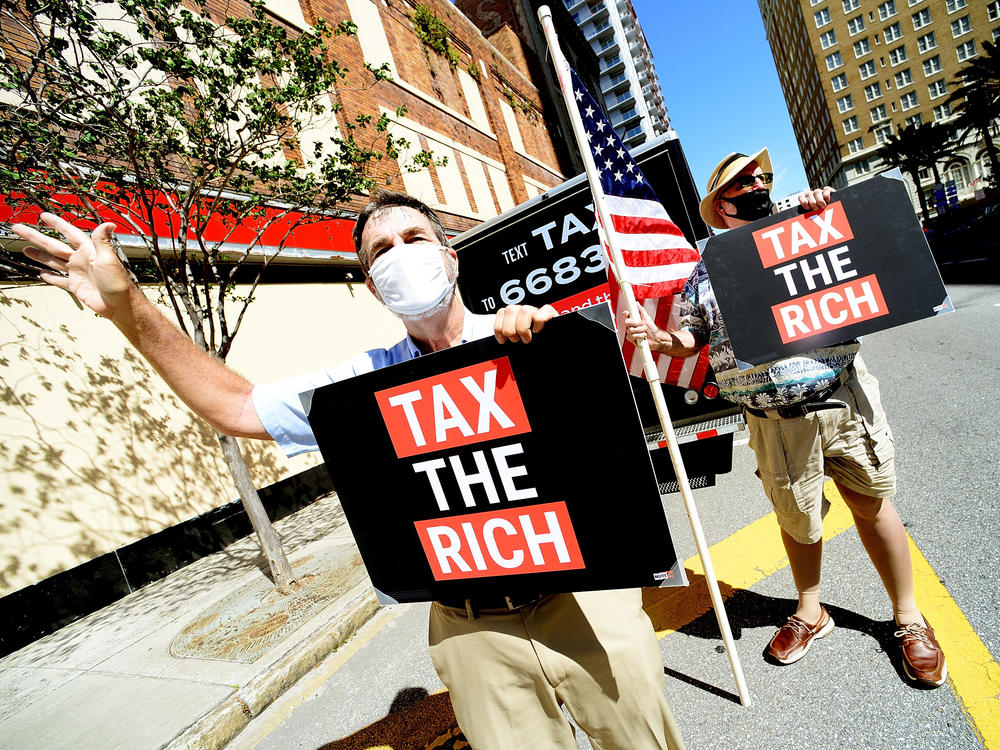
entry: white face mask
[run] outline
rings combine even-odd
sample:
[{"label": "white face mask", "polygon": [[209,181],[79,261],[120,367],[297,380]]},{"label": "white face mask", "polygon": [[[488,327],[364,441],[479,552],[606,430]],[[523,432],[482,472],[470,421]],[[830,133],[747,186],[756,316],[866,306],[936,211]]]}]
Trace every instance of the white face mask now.
[{"label": "white face mask", "polygon": [[420,317],[434,312],[445,303],[450,301],[456,282],[456,278],[451,278],[442,255],[443,246],[422,243],[395,246],[381,253],[370,268],[369,275],[386,307],[394,313],[402,317]]}]

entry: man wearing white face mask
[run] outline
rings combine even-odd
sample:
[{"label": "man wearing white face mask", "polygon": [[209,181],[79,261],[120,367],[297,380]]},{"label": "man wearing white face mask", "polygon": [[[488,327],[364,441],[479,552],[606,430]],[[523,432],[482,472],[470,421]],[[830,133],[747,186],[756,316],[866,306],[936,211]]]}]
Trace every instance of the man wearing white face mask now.
[{"label": "man wearing white face mask", "polygon": [[[117,326],[187,404],[220,431],[237,436],[273,439],[290,455],[318,449],[298,393],[492,334],[501,342],[528,342],[556,312],[550,307],[513,306],[487,317],[467,312],[455,290],[459,263],[437,215],[423,203],[405,194],[382,192],[360,213],[353,236],[369,290],[403,321],[408,336],[391,348],[370,350],[337,367],[257,387],[203,352],[157,311],[129,281],[110,245],[111,223],[98,227],[90,236],[52,215],[42,214],[43,221],[63,233],[71,247],[20,224],[13,231],[39,246],[25,253],[60,273],[43,275],[44,280],[68,291]],[[475,750],[507,749],[576,750],[574,733],[562,710],[564,706],[599,748],[639,750],[682,747],[664,696],[662,660],[652,627],[642,608],[638,589],[495,599],[434,602],[430,609],[429,639],[431,658],[443,683],[448,687],[460,726]]]}]

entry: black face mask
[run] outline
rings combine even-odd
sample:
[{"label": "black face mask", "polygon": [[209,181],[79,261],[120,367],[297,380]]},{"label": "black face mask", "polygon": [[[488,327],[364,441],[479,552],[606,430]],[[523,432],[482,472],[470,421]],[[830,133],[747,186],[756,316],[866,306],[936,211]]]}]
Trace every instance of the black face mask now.
[{"label": "black face mask", "polygon": [[736,212],[731,214],[725,212],[726,216],[749,222],[767,217],[771,213],[772,205],[769,190],[756,190],[744,193],[731,198],[722,198],[736,208]]}]

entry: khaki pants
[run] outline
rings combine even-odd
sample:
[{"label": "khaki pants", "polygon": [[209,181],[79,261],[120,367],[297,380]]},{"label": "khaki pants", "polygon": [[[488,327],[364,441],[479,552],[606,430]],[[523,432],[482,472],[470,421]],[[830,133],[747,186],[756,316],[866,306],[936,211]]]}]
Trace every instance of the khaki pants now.
[{"label": "khaki pants", "polygon": [[485,612],[470,620],[465,611],[432,604],[430,615],[429,640],[431,659],[443,683],[449,689],[458,722],[474,750],[577,750],[574,734],[561,709],[562,704],[590,738],[595,749],[650,750],[671,747],[666,738],[673,720],[665,699],[662,659],[651,623],[641,607],[641,592],[637,589],[555,595],[513,612]]},{"label": "khaki pants", "polygon": [[857,356],[854,363],[854,372],[830,399],[845,402],[846,408],[816,412],[803,417],[783,419],[771,414],[767,419],[746,414],[750,446],[754,451],[758,465],[757,474],[775,511],[780,527],[802,545],[815,543],[822,538],[822,520],[828,510],[822,490],[826,475],[850,489],[870,497],[889,498],[895,494],[896,484],[893,438],[880,401],[878,382]]}]

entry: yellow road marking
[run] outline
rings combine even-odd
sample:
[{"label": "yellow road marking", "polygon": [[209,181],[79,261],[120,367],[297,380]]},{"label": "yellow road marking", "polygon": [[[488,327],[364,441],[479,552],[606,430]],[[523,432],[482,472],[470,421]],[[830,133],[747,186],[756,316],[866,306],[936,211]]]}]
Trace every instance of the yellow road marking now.
[{"label": "yellow road marking", "polygon": [[[947,658],[950,687],[962,706],[973,729],[979,736],[986,750],[1000,750],[1000,667],[912,539],[907,535],[913,564],[915,595],[922,612],[931,623]],[[737,590],[748,589],[788,565],[773,513],[769,513],[709,548],[722,597],[728,600]],[[684,562],[689,579],[695,584],[689,588],[644,589],[644,607],[653,622],[658,638],[662,639],[711,610],[711,599],[703,582],[704,570],[699,555],[694,555]],[[824,541],[830,540],[853,526],[853,518],[831,480],[824,489],[832,505],[824,521]]]},{"label": "yellow road marking", "polygon": [[[737,590],[748,589],[788,565],[774,513],[769,513],[714,545],[709,550],[723,599],[728,599]],[[693,585],[687,588],[644,589],[644,608],[651,619],[660,639],[686,625],[712,609],[709,593],[702,580],[705,571],[697,554],[685,560],[684,566]],[[823,541],[828,541],[853,526],[853,518],[831,482],[824,487],[832,505],[824,521]]]},{"label": "yellow road marking", "polygon": [[987,750],[1000,750],[1000,667],[948,592],[918,547],[909,539],[911,556],[913,561],[916,597],[924,614],[931,624],[947,659],[950,685],[967,714],[970,723],[979,736]]}]

